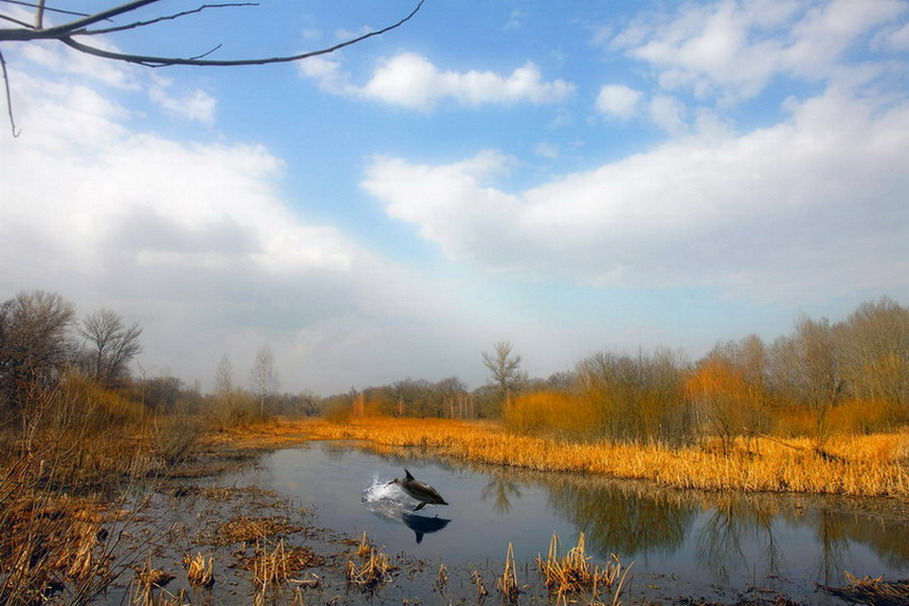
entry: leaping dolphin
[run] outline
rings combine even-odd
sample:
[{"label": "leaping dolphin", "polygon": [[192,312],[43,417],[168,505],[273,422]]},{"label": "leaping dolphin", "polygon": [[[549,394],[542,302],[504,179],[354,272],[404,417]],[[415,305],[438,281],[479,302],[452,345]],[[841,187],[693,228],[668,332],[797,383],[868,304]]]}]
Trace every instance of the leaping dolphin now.
[{"label": "leaping dolphin", "polygon": [[433,487],[421,481],[415,479],[409,471],[405,468],[405,477],[392,480],[389,484],[398,484],[409,496],[421,502],[413,511],[419,511],[428,504],[441,505],[449,505]]}]

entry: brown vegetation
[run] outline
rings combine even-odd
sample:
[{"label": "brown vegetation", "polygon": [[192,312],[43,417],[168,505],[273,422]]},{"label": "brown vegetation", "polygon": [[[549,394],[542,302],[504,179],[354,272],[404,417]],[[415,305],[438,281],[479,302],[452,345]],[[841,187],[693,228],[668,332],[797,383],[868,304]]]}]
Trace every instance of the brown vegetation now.
[{"label": "brown vegetation", "polygon": [[591,566],[590,557],[586,555],[584,534],[580,532],[576,546],[572,547],[564,556],[559,557],[559,540],[556,534],[552,535],[548,554],[545,562],[540,556],[537,560],[545,585],[558,604],[567,604],[569,594],[586,594],[591,601],[598,600],[600,591],[616,588],[613,597],[613,603],[618,602],[622,586],[629,569],[624,569],[618,557],[613,554],[612,559],[601,568],[596,565]]},{"label": "brown vegetation", "polygon": [[696,489],[819,493],[876,496],[909,496],[909,433],[904,432],[866,436],[838,436],[829,440],[824,452],[834,456],[823,456],[814,449],[814,441],[808,438],[782,439],[767,437],[737,440],[733,452],[725,455],[721,446],[715,447],[709,439],[691,446],[673,447],[657,443],[570,442],[562,439],[509,434],[501,425],[495,423],[442,420],[401,420],[372,418],[341,425],[314,421],[287,424],[286,430],[293,433],[306,432],[313,438],[367,440],[376,451],[390,451],[404,447],[428,448],[430,454],[470,461],[548,471],[584,472],[612,477],[650,480],[662,485]]},{"label": "brown vegetation", "polygon": [[371,545],[365,531],[356,551],[359,563],[348,559],[346,571],[348,585],[356,587],[366,592],[371,592],[392,580],[392,574],[398,569],[390,563],[388,555]]},{"label": "brown vegetation", "polygon": [[873,578],[867,577],[859,579],[846,571],[847,584],[840,587],[821,585],[819,587],[828,593],[853,603],[866,604],[874,606],[902,606],[909,603],[909,580],[886,581],[881,577]]}]

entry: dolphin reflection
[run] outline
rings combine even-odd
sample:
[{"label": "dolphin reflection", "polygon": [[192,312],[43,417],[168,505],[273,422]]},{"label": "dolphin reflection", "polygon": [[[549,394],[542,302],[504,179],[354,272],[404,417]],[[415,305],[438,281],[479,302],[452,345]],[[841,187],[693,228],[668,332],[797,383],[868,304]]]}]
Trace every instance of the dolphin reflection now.
[{"label": "dolphin reflection", "polygon": [[401,513],[401,521],[409,528],[414,531],[417,545],[421,543],[424,535],[437,532],[443,529],[449,524],[451,520],[437,517],[429,517],[406,512]]}]

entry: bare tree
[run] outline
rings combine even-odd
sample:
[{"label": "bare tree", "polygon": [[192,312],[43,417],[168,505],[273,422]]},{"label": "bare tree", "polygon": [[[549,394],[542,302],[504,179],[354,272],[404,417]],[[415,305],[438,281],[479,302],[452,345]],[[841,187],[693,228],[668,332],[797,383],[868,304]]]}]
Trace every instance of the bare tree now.
[{"label": "bare tree", "polygon": [[797,319],[794,336],[778,339],[774,344],[772,352],[775,379],[778,385],[792,401],[798,402],[812,412],[815,428],[816,449],[822,452],[830,432],[829,421],[829,412],[841,402],[845,394],[846,384],[842,368],[841,325],[831,325],[827,318],[816,321],[806,317]]},{"label": "bare tree", "polygon": [[262,345],[258,351],[250,375],[250,380],[252,385],[252,389],[259,404],[260,414],[264,417],[265,409],[265,405],[268,398],[277,389],[277,379],[274,367],[274,358],[271,349],[268,345]]},{"label": "bare tree", "polygon": [[[8,11],[0,12],[0,20],[15,26],[0,29],[0,42],[31,42],[45,40],[57,41],[79,52],[110,60],[137,64],[149,67],[181,65],[212,67],[223,67],[294,62],[331,53],[398,28],[411,19],[419,11],[425,0],[420,0],[407,15],[395,22],[323,48],[294,53],[240,58],[219,59],[212,56],[223,47],[220,41],[197,55],[187,57],[140,54],[119,51],[84,42],[95,36],[137,31],[142,28],[159,26],[196,14],[219,9],[255,7],[260,5],[255,2],[233,2],[200,4],[193,8],[177,12],[167,12],[163,0],[136,0],[98,10],[97,3],[86,3],[88,11],[79,11],[49,6],[45,0],[0,0],[0,5],[15,6],[19,12]],[[13,134],[17,136],[10,100],[9,84],[5,62],[1,51],[0,58]],[[30,20],[21,19],[22,6],[33,8],[34,12]],[[46,23],[48,15],[59,17],[65,22],[53,25]]]},{"label": "bare tree", "polygon": [[0,403],[13,408],[19,408],[25,404],[25,399],[30,389],[36,386],[45,387],[54,382],[71,358],[73,347],[69,332],[75,316],[74,306],[57,294],[42,291],[20,293],[0,305],[0,390],[5,401]]},{"label": "bare tree", "polygon": [[909,308],[900,305],[888,297],[883,297],[877,301],[863,303],[846,319],[844,346],[845,365],[853,395],[871,401],[885,402],[894,407],[894,411],[904,415],[908,414],[909,396]]},{"label": "bare tree", "polygon": [[142,331],[138,324],[127,327],[119,315],[108,309],[101,309],[84,318],[78,333],[87,341],[80,357],[83,370],[97,382],[107,387],[114,387],[129,375],[128,364],[143,350],[139,341]]},{"label": "bare tree", "polygon": [[219,362],[216,370],[215,383],[215,394],[220,398],[227,398],[234,388],[232,364],[227,354],[224,354]]},{"label": "bare tree", "polygon": [[486,352],[482,353],[483,364],[489,369],[491,382],[497,387],[503,404],[508,402],[513,392],[517,390],[525,377],[520,370],[521,356],[512,354],[512,345],[505,341],[500,341],[494,344],[494,350],[492,354]]}]

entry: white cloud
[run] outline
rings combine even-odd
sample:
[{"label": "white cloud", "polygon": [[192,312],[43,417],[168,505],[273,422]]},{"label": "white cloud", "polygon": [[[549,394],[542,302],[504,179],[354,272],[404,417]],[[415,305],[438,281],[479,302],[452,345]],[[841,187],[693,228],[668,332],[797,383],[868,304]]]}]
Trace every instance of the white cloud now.
[{"label": "white cloud", "polygon": [[623,119],[631,118],[637,112],[637,106],[642,96],[641,92],[627,86],[614,84],[602,86],[598,94],[596,106],[601,113]]},{"label": "white cloud", "polygon": [[573,93],[574,85],[562,80],[544,81],[538,67],[530,61],[505,77],[490,71],[471,70],[466,72],[442,71],[425,58],[415,53],[401,53],[380,63],[367,83],[359,87],[352,84],[334,60],[324,60],[315,62],[305,61],[300,64],[300,74],[316,81],[322,89],[330,93],[357,96],[411,109],[429,111],[445,100],[452,100],[462,106],[475,107],[483,105],[511,105],[519,103],[546,104],[558,103]]},{"label": "white cloud", "polygon": [[686,133],[685,106],[677,99],[668,95],[658,94],[648,103],[648,113],[652,122],[670,134],[676,136]]},{"label": "white cloud", "polygon": [[776,75],[821,80],[835,78],[841,70],[841,62],[849,50],[867,35],[907,10],[907,5],[897,0],[791,2],[787,0],[743,0],[698,4],[684,3],[671,15],[650,14],[638,19],[610,39],[607,46],[653,66],[662,89],[671,91],[684,89],[701,98],[716,96],[725,104],[757,96]]},{"label": "white cloud", "polygon": [[196,89],[181,97],[174,96],[170,93],[171,81],[163,78],[155,78],[153,84],[149,89],[149,95],[153,102],[170,114],[185,119],[197,121],[207,125],[212,125],[215,119],[216,99],[201,89]]},{"label": "white cloud", "polygon": [[559,157],[560,153],[559,148],[557,145],[547,142],[540,142],[534,149],[534,153],[538,156],[549,159],[554,159]]},{"label": "white cloud", "polygon": [[413,223],[424,237],[438,244],[448,255],[490,268],[530,275],[555,273],[593,284],[618,284],[626,287],[696,285],[719,288],[755,299],[796,298],[823,290],[827,294],[883,289],[908,291],[909,259],[904,242],[909,241],[909,211],[903,202],[909,179],[901,158],[909,157],[909,104],[887,109],[831,91],[819,97],[793,105],[791,120],[738,137],[718,129],[708,137],[682,138],[644,153],[513,194],[494,187],[459,163],[440,166],[419,165],[391,158],[376,159],[368,170],[363,186],[377,197],[390,216]]},{"label": "white cloud", "polygon": [[[144,327],[142,365],[151,376],[166,372],[208,386],[219,358],[227,352],[241,376],[261,343],[269,342],[276,356],[283,389],[312,388],[323,392],[344,391],[358,380],[377,385],[416,372],[431,379],[439,369],[461,372],[465,353],[477,347],[462,326],[455,298],[447,299],[447,286],[416,278],[366,250],[332,226],[308,224],[295,215],[278,193],[284,163],[261,145],[181,142],[132,127],[133,113],[108,98],[108,89],[30,74],[28,61],[17,55],[14,94],[18,121],[25,132],[17,139],[0,134],[0,300],[20,290],[42,289],[59,292],[85,313],[102,306],[112,308]],[[484,177],[508,164],[490,155],[462,167]],[[408,354],[444,340],[447,346],[422,353],[416,365]]]}]

